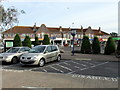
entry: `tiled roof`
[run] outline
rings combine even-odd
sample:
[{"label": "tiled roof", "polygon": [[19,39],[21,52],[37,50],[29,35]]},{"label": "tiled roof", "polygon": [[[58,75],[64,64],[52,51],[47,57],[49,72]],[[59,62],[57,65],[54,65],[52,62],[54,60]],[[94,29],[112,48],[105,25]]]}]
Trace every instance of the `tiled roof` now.
[{"label": "tiled roof", "polygon": [[[17,34],[15,33],[23,34],[21,33],[29,34],[36,33],[32,30],[35,29],[31,26],[16,26],[11,29],[9,29],[3,32],[4,34],[7,33],[12,33]],[[103,31],[96,29],[92,29],[95,35],[109,35],[109,34]],[[60,32],[60,28],[54,27],[45,27],[51,32]],[[70,28],[62,28],[63,33],[64,32],[66,32],[70,31]],[[82,30],[78,28],[76,28],[77,33],[78,32],[81,32]],[[83,28],[83,32],[86,32],[88,28],[84,29]],[[41,27],[36,27],[36,29],[39,29]]]},{"label": "tiled roof", "polygon": [[24,26],[16,26],[3,32],[4,33],[16,33],[14,34],[18,33],[21,34],[22,33],[26,33],[24,34],[29,33],[34,33],[33,28],[34,27]]},{"label": "tiled roof", "polygon": [[109,35],[109,34],[103,31],[93,29],[95,30],[93,30],[95,36],[96,35]]}]

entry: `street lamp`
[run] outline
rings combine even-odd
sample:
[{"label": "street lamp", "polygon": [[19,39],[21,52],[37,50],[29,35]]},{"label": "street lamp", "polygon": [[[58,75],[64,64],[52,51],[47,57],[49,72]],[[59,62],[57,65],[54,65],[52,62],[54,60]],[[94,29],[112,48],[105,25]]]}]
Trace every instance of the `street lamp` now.
[{"label": "street lamp", "polygon": [[61,37],[62,39],[61,46],[63,46],[63,32],[61,27],[60,26]]},{"label": "street lamp", "polygon": [[74,41],[76,33],[76,29],[71,29],[71,34],[73,37],[73,42],[72,45],[73,43],[72,55],[74,55]]}]

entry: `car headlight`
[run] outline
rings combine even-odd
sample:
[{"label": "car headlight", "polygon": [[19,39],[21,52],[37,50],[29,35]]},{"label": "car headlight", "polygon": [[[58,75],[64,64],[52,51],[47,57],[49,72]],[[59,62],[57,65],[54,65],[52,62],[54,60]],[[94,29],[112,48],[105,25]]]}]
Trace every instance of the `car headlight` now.
[{"label": "car headlight", "polygon": [[35,56],[31,57],[31,59],[36,59],[37,57],[38,56]]},{"label": "car headlight", "polygon": [[5,56],[7,57],[3,57],[6,58],[12,58],[14,56]]}]

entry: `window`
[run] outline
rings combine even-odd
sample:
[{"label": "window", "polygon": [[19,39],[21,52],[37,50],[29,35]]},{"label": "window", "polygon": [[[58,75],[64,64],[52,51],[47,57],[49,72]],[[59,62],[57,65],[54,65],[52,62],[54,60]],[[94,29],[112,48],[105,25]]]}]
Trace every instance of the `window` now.
[{"label": "window", "polygon": [[56,46],[52,46],[52,51],[57,51],[58,50]]},{"label": "window", "polygon": [[45,46],[37,46],[33,47],[33,48],[29,50],[29,53],[41,53],[45,50]]},{"label": "window", "polygon": [[21,48],[20,51],[21,52],[25,52],[25,48]]},{"label": "window", "polygon": [[31,49],[27,47],[23,48],[26,50],[24,51],[29,51]]},{"label": "window", "polygon": [[52,52],[52,50],[51,46],[48,46],[46,50],[46,51],[51,52]]}]

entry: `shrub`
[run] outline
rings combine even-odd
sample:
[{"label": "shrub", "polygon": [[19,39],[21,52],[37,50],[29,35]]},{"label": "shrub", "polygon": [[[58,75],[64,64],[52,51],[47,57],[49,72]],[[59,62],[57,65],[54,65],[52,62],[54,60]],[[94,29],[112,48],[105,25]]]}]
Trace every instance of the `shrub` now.
[{"label": "shrub", "polygon": [[23,46],[26,46],[31,48],[31,41],[29,36],[26,36],[23,42]]},{"label": "shrub", "polygon": [[97,37],[94,37],[92,44],[92,53],[95,54],[99,54],[100,52],[100,43]]},{"label": "shrub", "polygon": [[81,52],[82,53],[88,54],[91,53],[91,47],[90,42],[88,36],[84,36],[82,41]]},{"label": "shrub", "polygon": [[111,54],[115,52],[115,44],[112,38],[113,37],[109,37],[107,42],[106,45],[104,54],[110,55]]},{"label": "shrub", "polygon": [[120,40],[118,41],[117,50],[117,54],[119,54],[120,56]]},{"label": "shrub", "polygon": [[50,44],[50,40],[47,34],[45,34],[44,37],[43,41],[43,45],[47,45]]},{"label": "shrub", "polygon": [[39,45],[40,45],[40,43],[37,36],[35,36],[35,39],[34,46]]},{"label": "shrub", "polygon": [[18,47],[22,46],[22,44],[19,34],[15,34],[17,35],[14,37],[13,43],[13,47]]}]

